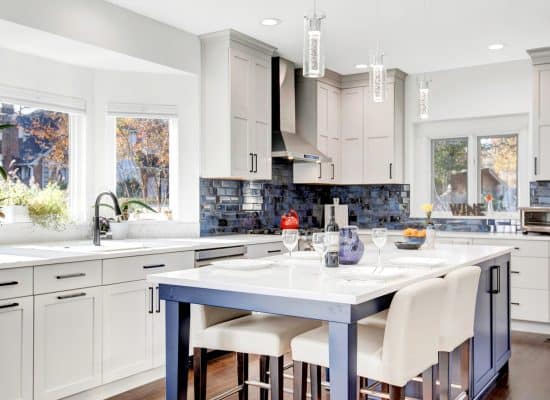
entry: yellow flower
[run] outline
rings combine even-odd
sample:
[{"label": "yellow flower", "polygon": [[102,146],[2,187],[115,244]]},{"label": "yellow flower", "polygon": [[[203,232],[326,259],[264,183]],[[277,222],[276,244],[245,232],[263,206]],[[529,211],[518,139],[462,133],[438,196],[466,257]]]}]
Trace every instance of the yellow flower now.
[{"label": "yellow flower", "polygon": [[427,214],[432,212],[433,210],[433,204],[427,203],[421,206],[423,211]]}]

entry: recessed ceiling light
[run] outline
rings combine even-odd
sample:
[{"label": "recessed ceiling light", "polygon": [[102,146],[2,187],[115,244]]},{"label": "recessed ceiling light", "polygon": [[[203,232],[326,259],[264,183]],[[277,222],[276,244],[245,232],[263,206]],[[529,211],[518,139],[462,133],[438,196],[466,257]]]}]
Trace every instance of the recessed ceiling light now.
[{"label": "recessed ceiling light", "polygon": [[266,18],[261,21],[261,23],[262,25],[267,26],[275,26],[280,24],[281,22],[281,20],[276,18]]},{"label": "recessed ceiling light", "polygon": [[495,44],[490,44],[488,47],[489,50],[493,51],[500,50],[504,48],[504,44],[500,43],[493,43]]},{"label": "recessed ceiling light", "polygon": [[368,68],[368,65],[366,64],[359,64],[355,65],[355,68],[358,69],[364,69]]}]

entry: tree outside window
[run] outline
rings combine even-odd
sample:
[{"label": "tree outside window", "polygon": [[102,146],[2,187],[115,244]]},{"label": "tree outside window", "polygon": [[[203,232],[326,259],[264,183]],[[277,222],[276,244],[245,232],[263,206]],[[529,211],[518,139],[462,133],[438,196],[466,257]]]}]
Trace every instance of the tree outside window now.
[{"label": "tree outside window", "polygon": [[432,140],[432,202],[434,205],[434,211],[450,211],[450,204],[468,203],[468,138],[453,138],[451,139],[436,139]]},{"label": "tree outside window", "polygon": [[120,118],[116,119],[117,189],[117,197],[143,200],[160,211],[162,207],[168,207],[169,197],[169,120],[152,118]]}]

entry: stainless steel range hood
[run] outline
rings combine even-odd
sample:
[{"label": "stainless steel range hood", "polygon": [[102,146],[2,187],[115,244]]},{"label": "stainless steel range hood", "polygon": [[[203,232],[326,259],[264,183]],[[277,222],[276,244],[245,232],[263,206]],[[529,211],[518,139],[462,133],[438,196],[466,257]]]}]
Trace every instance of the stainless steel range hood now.
[{"label": "stainless steel range hood", "polygon": [[286,158],[297,161],[316,162],[329,162],[332,160],[318,150],[296,132],[296,107],[295,96],[294,63],[279,57],[273,57],[272,63],[272,157],[279,157]]}]

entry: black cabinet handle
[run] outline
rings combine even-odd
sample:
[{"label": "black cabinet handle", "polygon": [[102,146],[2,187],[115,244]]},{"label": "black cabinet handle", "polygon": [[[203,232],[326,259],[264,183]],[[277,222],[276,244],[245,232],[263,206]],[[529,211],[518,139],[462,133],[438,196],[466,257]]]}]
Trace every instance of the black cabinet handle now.
[{"label": "black cabinet handle", "polygon": [[163,263],[161,264],[157,264],[143,265],[143,269],[149,269],[162,268],[166,266],[167,265]]},{"label": "black cabinet handle", "polygon": [[514,250],[519,251],[520,249],[520,247],[514,247]]},{"label": "black cabinet handle", "polygon": [[511,302],[511,305],[518,306],[520,306],[520,303],[518,302]]},{"label": "black cabinet handle", "polygon": [[276,249],[278,250],[268,250],[267,253],[270,254],[276,253],[280,253],[283,251],[280,249]]},{"label": "black cabinet handle", "polygon": [[389,178],[390,180],[393,179],[393,173],[392,171],[393,167],[393,163],[390,163],[389,166]]},{"label": "black cabinet handle", "polygon": [[156,287],[157,297],[157,304],[156,313],[160,313],[161,311],[161,306],[160,291],[159,286]]},{"label": "black cabinet handle", "polygon": [[519,276],[520,272],[521,271],[516,271],[512,270],[511,273],[512,274],[518,274]]},{"label": "black cabinet handle", "polygon": [[8,282],[2,282],[0,283],[0,287],[10,286],[14,286],[19,284],[19,282],[17,281],[10,281]]},{"label": "black cabinet handle", "polygon": [[334,163],[331,164],[332,170],[332,178],[330,179],[334,180],[335,178],[335,167]]},{"label": "black cabinet handle", "polygon": [[19,303],[12,303],[8,304],[0,305],[0,309],[4,309],[11,308],[19,306]]},{"label": "black cabinet handle", "polygon": [[154,294],[153,290],[154,290],[152,286],[151,286],[147,289],[149,289],[150,297],[150,307],[148,311],[149,314],[153,314],[154,304]]},{"label": "black cabinet handle", "polygon": [[254,171],[254,155],[253,153],[249,153],[251,164],[251,169],[248,171],[251,173],[255,172]]},{"label": "black cabinet handle", "polygon": [[57,274],[56,279],[60,280],[64,279],[68,279],[73,278],[82,277],[86,276],[86,273],[71,273],[73,274],[58,275]]},{"label": "black cabinet handle", "polygon": [[538,175],[538,157],[535,156],[534,159],[534,175]]},{"label": "black cabinet handle", "polygon": [[85,291],[80,293],[71,294],[67,295],[57,296],[57,299],[60,300],[70,299],[75,298],[87,296],[86,295]]},{"label": "black cabinet handle", "polygon": [[254,158],[255,162],[254,173],[257,173],[258,171],[258,154],[256,153],[254,153]]},{"label": "black cabinet handle", "polygon": [[318,179],[321,179],[322,177],[322,165],[321,163],[317,164],[319,165],[319,174]]},{"label": "black cabinet handle", "polygon": [[[496,294],[500,293],[501,288],[500,285],[500,266],[496,265],[490,268],[490,293],[492,294]],[[497,272],[497,281],[496,290],[494,287],[494,273],[492,273],[496,270]]]}]

